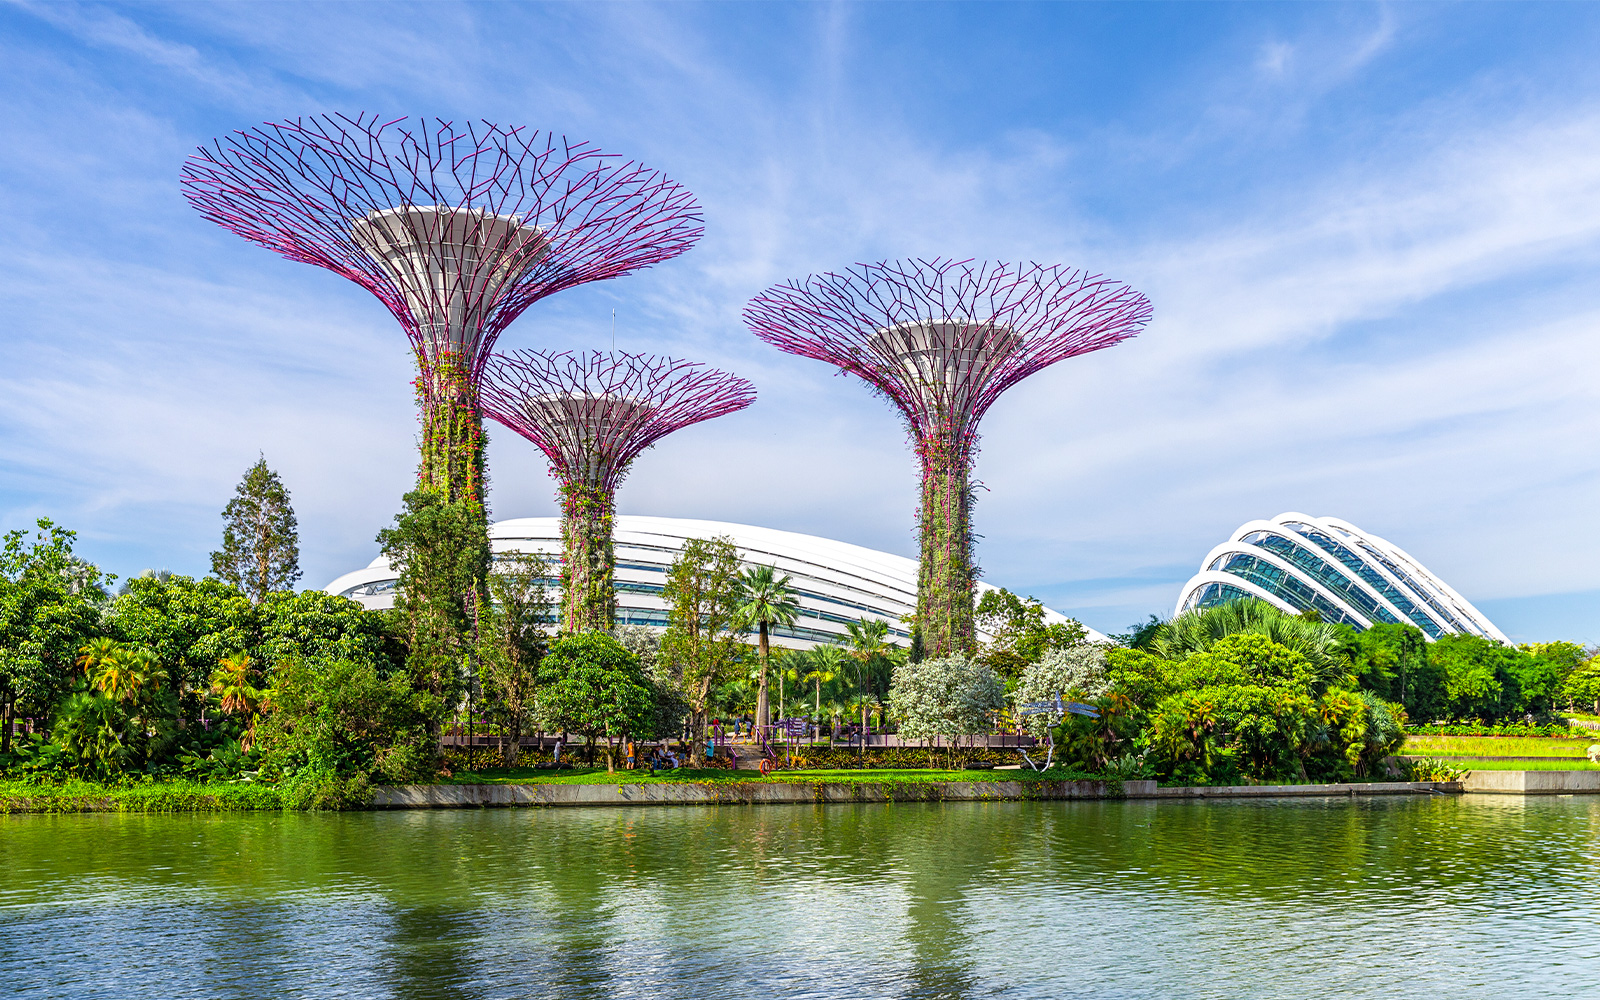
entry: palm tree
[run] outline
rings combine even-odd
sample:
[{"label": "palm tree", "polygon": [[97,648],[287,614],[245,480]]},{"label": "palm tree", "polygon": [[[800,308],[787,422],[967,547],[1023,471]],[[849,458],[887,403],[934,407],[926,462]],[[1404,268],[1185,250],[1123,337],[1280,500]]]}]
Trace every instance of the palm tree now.
[{"label": "palm tree", "polygon": [[[125,701],[138,686],[139,681],[132,649],[115,644],[112,648],[97,651],[93,666],[98,668],[92,678],[93,686],[116,701]],[[85,662],[91,654],[86,652],[79,662]]]},{"label": "palm tree", "polygon": [[756,724],[763,726],[770,724],[770,713],[768,689],[769,629],[770,625],[793,625],[799,611],[798,600],[791,586],[792,577],[786,574],[779,577],[775,565],[749,567],[739,578],[737,596],[737,614],[746,627],[753,624],[758,627],[760,674],[756,706]]},{"label": "palm tree", "polygon": [[808,669],[801,680],[815,684],[815,718],[819,726],[822,718],[821,688],[823,684],[834,680],[847,657],[845,651],[837,645],[823,645],[814,648],[806,657],[805,664]]},{"label": "palm tree", "polygon": [[251,659],[246,653],[220,659],[218,669],[211,675],[211,691],[220,697],[222,709],[229,715],[248,716],[248,725],[239,742],[241,750],[248,752],[253,744],[256,712],[263,699],[263,692],[251,684],[253,665]]},{"label": "palm tree", "polygon": [[869,701],[875,703],[874,694],[870,689],[871,679],[876,670],[889,662],[892,654],[896,647],[885,641],[888,630],[888,623],[882,620],[863,617],[856,622],[847,624],[850,647],[849,656],[856,661],[858,680],[858,695],[860,699],[862,735],[860,759],[864,761],[864,752],[868,723]]},{"label": "palm tree", "polygon": [[1151,650],[1165,659],[1180,659],[1192,653],[1204,651],[1226,636],[1244,633],[1260,634],[1301,654],[1326,682],[1346,669],[1340,655],[1342,638],[1339,626],[1312,620],[1285,612],[1269,602],[1258,598],[1241,598],[1213,607],[1188,611],[1159,626],[1150,644]]},{"label": "palm tree", "polygon": [[116,657],[122,648],[120,643],[109,637],[97,637],[89,641],[79,649],[77,664],[85,669],[86,673],[92,673],[95,668]]}]

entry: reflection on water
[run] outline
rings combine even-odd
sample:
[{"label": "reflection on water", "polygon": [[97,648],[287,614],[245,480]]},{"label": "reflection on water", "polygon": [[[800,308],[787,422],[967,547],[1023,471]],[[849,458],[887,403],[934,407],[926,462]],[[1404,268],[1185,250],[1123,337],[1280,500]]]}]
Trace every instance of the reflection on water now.
[{"label": "reflection on water", "polygon": [[1446,798],[1222,803],[1026,803],[424,812],[329,815],[0,817],[0,982],[12,997],[126,997],[597,998],[630,997],[1263,997],[1308,996],[1438,998],[1585,995],[1600,975],[1600,799]]}]

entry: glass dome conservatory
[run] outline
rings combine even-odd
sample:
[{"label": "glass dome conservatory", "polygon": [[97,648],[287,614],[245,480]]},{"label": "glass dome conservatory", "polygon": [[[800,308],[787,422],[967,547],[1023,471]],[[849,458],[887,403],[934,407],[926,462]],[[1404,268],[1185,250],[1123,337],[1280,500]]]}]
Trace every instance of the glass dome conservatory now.
[{"label": "glass dome conservatory", "polygon": [[1212,606],[1243,596],[1259,597],[1295,614],[1314,609],[1325,621],[1342,622],[1363,630],[1377,623],[1407,623],[1420,629],[1431,639],[1458,632],[1507,642],[1506,636],[1469,602],[1396,545],[1340,519],[1287,512],[1272,519],[1247,522],[1207,555],[1200,571],[1183,587],[1174,613]]}]

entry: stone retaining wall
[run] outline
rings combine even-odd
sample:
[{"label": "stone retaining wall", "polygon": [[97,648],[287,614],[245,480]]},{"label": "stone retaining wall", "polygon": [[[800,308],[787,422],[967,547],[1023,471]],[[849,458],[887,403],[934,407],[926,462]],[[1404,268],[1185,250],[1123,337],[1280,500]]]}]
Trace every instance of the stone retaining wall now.
[{"label": "stone retaining wall", "polygon": [[530,806],[782,804],[869,802],[1051,800],[1125,798],[1149,799],[1310,797],[1427,794],[1462,791],[1459,782],[1403,782],[1275,786],[1178,787],[1158,788],[1155,781],[1126,781],[1118,785],[1100,781],[995,781],[850,783],[828,782],[749,782],[740,783],[564,784],[500,784],[379,786],[375,791],[374,808],[472,808]]}]

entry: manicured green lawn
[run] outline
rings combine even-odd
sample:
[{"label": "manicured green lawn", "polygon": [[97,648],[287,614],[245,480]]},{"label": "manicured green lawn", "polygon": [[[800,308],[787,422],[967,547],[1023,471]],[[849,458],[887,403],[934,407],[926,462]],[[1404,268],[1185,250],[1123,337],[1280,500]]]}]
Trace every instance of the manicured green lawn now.
[{"label": "manicured green lawn", "polygon": [[1585,758],[1587,747],[1600,742],[1600,732],[1596,732],[1596,739],[1573,738],[1408,736],[1399,753],[1410,756],[1536,756]]}]

